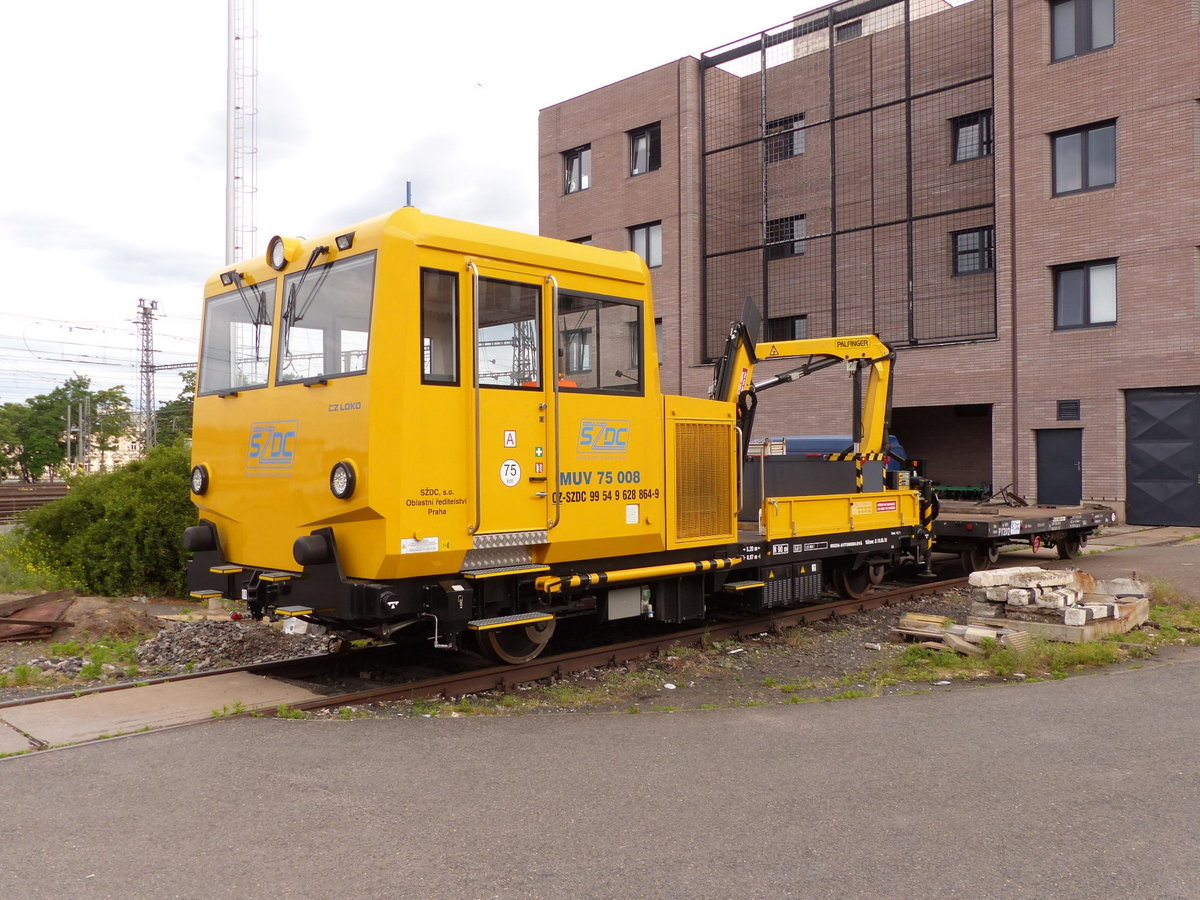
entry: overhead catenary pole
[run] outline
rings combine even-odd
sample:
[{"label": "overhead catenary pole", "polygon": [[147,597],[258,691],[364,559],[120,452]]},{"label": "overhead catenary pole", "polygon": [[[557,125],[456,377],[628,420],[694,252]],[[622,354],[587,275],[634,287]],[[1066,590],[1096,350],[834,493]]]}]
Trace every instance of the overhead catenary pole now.
[{"label": "overhead catenary pole", "polygon": [[227,73],[225,265],[229,265],[255,254],[254,237],[256,229],[254,218],[254,198],[256,190],[256,75],[256,38],[254,0],[228,0]]},{"label": "overhead catenary pole", "polygon": [[149,300],[142,298],[139,302],[139,317],[136,323],[141,337],[140,383],[141,390],[140,403],[143,431],[143,451],[147,452],[155,445],[155,376],[153,334],[153,322],[158,304],[156,300]]}]

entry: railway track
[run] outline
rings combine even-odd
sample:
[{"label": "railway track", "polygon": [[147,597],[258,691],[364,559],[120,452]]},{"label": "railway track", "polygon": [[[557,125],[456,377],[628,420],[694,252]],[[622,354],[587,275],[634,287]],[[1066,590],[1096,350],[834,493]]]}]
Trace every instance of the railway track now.
[{"label": "railway track", "polygon": [[446,698],[494,690],[507,690],[517,685],[576,673],[600,666],[613,665],[646,657],[672,647],[732,638],[736,639],[883,607],[925,595],[953,590],[967,584],[966,576],[949,579],[877,590],[857,599],[843,599],[773,612],[752,618],[710,623],[698,627],[540,658],[524,664],[493,667],[339,694],[298,704],[294,708],[308,711],[325,708],[417,699]]},{"label": "railway track", "polygon": [[[886,585],[856,599],[839,599],[750,617],[710,622],[704,625],[538,658],[526,664],[477,668],[351,690],[338,690],[322,695],[310,690],[308,698],[287,704],[289,710],[305,711],[417,699],[448,698],[494,690],[509,690],[519,685],[641,659],[672,647],[702,644],[707,641],[737,639],[887,606],[917,597],[954,590],[968,581],[960,577],[903,586]],[[146,686],[197,682],[240,673],[312,687],[336,669],[357,670],[396,656],[393,647],[376,647],[344,654],[316,656],[231,667],[209,672],[174,675],[0,702],[0,722],[8,710],[119,692]],[[278,707],[238,710],[235,704],[225,719],[249,715],[276,715]],[[49,745],[32,734],[27,734],[35,750]],[[218,713],[196,715],[192,723],[211,720]],[[68,704],[60,704],[64,715],[72,714]],[[213,701],[217,710],[223,707],[220,698]],[[236,698],[226,697],[227,706]],[[113,734],[104,732],[93,739]]]}]

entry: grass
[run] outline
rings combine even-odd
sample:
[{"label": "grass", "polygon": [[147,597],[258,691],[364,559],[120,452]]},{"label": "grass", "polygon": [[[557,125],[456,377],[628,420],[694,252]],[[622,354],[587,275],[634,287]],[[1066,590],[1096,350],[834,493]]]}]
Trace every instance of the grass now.
[{"label": "grass", "polygon": [[1150,582],[1151,621],[1158,630],[1161,638],[1171,642],[1192,645],[1200,644],[1200,605],[1171,582],[1164,579],[1152,578]]},{"label": "grass", "polygon": [[248,710],[242,701],[236,701],[232,706],[224,705],[219,709],[212,710],[210,714],[212,718],[221,718],[244,714]]},{"label": "grass", "polygon": [[1020,651],[1004,646],[993,640],[985,640],[981,645],[983,657],[964,657],[948,649],[944,650],[908,645],[895,660],[890,674],[907,681],[963,680],[985,676],[1009,678],[1023,674],[1030,682],[1036,678],[1063,678],[1074,672],[1113,664],[1125,658],[1121,647],[1110,641],[1096,641],[1076,643],[1062,643],[1034,638],[1025,650]]}]

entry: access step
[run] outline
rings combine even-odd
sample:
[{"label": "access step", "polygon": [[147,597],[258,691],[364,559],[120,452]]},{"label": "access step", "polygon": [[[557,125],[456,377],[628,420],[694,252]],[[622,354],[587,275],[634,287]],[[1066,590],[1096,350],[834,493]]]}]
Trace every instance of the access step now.
[{"label": "access step", "polygon": [[224,594],[220,591],[211,589],[203,589],[201,590],[194,590],[189,593],[191,598],[199,600],[206,600],[214,598],[224,598]]},{"label": "access step", "polygon": [[261,572],[258,578],[262,581],[274,583],[275,582],[284,582],[300,577],[292,573],[277,571]]},{"label": "access step", "polygon": [[553,620],[554,616],[548,613],[524,613],[485,619],[473,620],[467,623],[467,629],[478,631],[514,626],[534,624]]},{"label": "access step", "polygon": [[464,578],[475,580],[501,576],[544,572],[549,571],[549,565],[524,564],[522,565],[505,566],[490,568],[485,568],[461,573]]},{"label": "access step", "polygon": [[288,617],[294,617],[307,615],[311,615],[314,611],[312,607],[297,605],[291,605],[293,606],[276,607],[274,611],[277,616]]},{"label": "access step", "polygon": [[217,574],[232,575],[241,573],[245,570],[240,566],[229,564],[210,567],[210,573]]},{"label": "access step", "polygon": [[727,581],[723,587],[723,591],[733,593],[765,587],[765,582],[752,580],[745,581]]}]

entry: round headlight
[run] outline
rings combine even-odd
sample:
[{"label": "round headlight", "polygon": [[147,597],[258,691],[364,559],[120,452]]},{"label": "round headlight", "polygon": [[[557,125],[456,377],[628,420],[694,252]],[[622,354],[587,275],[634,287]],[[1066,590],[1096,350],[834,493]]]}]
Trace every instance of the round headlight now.
[{"label": "round headlight", "polygon": [[284,240],[281,236],[277,235],[270,239],[267,250],[267,256],[269,265],[277,271],[282,271],[287,264],[286,251]]},{"label": "round headlight", "polygon": [[206,493],[209,483],[209,475],[206,466],[198,464],[193,467],[190,478],[191,488],[192,492],[198,495],[202,495]]},{"label": "round headlight", "polygon": [[333,466],[330,475],[330,490],[339,499],[347,499],[353,494],[356,483],[356,476],[352,464],[346,461],[340,461]]}]

